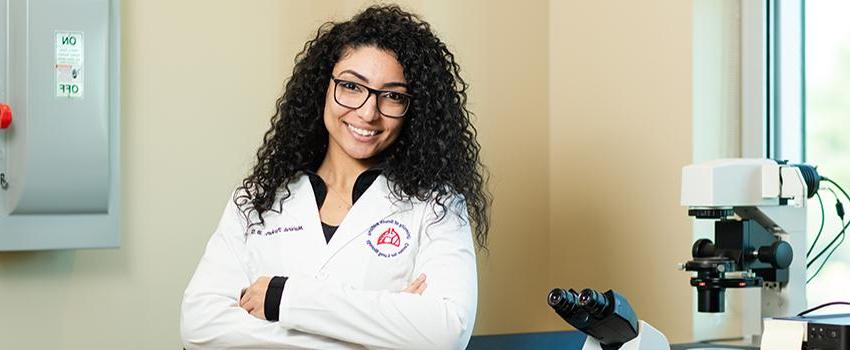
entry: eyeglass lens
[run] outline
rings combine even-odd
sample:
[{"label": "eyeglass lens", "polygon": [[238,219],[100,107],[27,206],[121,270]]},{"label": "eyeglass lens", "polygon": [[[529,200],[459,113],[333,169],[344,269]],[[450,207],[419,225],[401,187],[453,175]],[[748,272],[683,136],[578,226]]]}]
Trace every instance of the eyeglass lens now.
[{"label": "eyeglass lens", "polygon": [[[363,85],[356,83],[337,79],[335,89],[335,98],[337,102],[346,107],[351,108],[360,108],[368,99],[372,92]],[[391,117],[402,117],[406,112],[410,102],[410,97],[401,93],[389,91],[381,91],[376,93],[378,110],[382,114]]]}]

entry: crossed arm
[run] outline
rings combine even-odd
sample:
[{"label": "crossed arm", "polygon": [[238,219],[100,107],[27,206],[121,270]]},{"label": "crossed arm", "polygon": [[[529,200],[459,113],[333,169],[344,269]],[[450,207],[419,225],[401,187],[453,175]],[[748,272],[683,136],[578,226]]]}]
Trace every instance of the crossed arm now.
[{"label": "crossed arm", "polygon": [[[260,319],[265,320],[267,312],[265,303],[270,283],[273,278],[266,276],[261,276],[250,286],[242,290],[239,306],[244,309],[253,316]],[[427,277],[424,273],[419,275],[410,285],[399,292],[422,295],[427,287]]]},{"label": "crossed arm", "polygon": [[243,231],[237,217],[226,211],[221,223],[209,242],[200,263],[184,295],[181,316],[181,335],[187,348],[265,349],[270,348],[363,348],[448,349],[466,347],[474,322],[477,293],[474,250],[466,218],[448,215],[440,221],[427,226],[416,260],[415,273],[428,275],[427,280],[415,281],[404,291],[365,291],[330,280],[320,280],[307,275],[289,276],[280,306],[280,322],[270,322],[263,319],[264,285],[268,282],[260,278],[252,282],[248,250],[239,236]]}]

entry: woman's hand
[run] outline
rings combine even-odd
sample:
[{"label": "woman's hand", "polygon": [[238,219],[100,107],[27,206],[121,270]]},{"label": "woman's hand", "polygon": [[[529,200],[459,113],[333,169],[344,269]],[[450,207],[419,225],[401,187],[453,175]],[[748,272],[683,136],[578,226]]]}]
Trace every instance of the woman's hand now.
[{"label": "woman's hand", "polygon": [[243,289],[241,298],[239,302],[239,306],[246,310],[252,315],[260,319],[266,320],[264,306],[265,296],[271,279],[270,277],[262,276],[257,279],[252,285],[247,288]]},{"label": "woman's hand", "polygon": [[406,289],[402,290],[402,292],[421,295],[425,290],[427,286],[426,278],[426,274],[420,274],[418,278],[411,283]]},{"label": "woman's hand", "polygon": [[[241,298],[239,302],[239,306],[246,310],[252,315],[260,319],[265,320],[265,312],[264,305],[265,297],[271,278],[264,276],[258,278],[252,285],[247,288],[243,289]],[[420,274],[418,278],[415,280],[406,288],[402,292],[421,295],[427,287],[426,274]]]}]

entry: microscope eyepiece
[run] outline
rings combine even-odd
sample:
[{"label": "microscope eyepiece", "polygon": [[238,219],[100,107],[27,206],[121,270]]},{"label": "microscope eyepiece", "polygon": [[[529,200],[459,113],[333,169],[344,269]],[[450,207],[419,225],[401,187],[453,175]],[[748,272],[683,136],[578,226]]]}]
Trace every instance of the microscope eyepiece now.
[{"label": "microscope eyepiece", "polygon": [[564,311],[569,312],[578,305],[578,298],[574,291],[569,291],[559,288],[554,288],[549,294],[549,305],[556,311],[560,312]]},{"label": "microscope eyepiece", "polygon": [[551,307],[555,307],[559,304],[566,298],[566,291],[562,289],[558,288],[553,290],[549,293],[548,299],[548,303]]},{"label": "microscope eyepiece", "polygon": [[547,299],[548,303],[556,312],[562,318],[569,324],[587,335],[599,341],[603,349],[618,349],[625,343],[638,336],[638,319],[634,311],[629,304],[626,298],[611,289],[603,294],[592,289],[585,289],[579,294],[574,289],[567,290],[556,288],[551,291]]},{"label": "microscope eyepiece", "polygon": [[579,304],[590,314],[596,317],[602,317],[609,305],[609,301],[604,294],[589,288],[582,291],[579,296]]},{"label": "microscope eyepiece", "polygon": [[554,288],[549,294],[548,299],[548,303],[558,314],[572,315],[578,306],[578,297],[573,290],[568,291],[560,288]]}]

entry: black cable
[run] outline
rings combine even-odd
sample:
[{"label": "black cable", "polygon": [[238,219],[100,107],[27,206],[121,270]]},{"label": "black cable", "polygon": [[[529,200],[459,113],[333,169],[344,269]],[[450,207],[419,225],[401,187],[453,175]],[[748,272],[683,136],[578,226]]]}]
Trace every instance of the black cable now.
[{"label": "black cable", "polygon": [[[829,259],[832,255],[843,242],[845,237],[845,230],[842,230],[839,234],[840,239],[836,245],[831,249],[829,253],[824,259],[821,264],[815,272],[806,282],[807,284],[816,277]],[[842,225],[844,222],[842,218],[842,220]]]},{"label": "black cable", "polygon": [[823,201],[818,191],[815,194],[819,203],[821,214],[821,218],[820,227],[816,236],[813,242],[807,252],[806,257],[807,258],[809,257],[812,251],[816,245],[823,231],[825,222],[825,211]]},{"label": "black cable", "polygon": [[[806,268],[810,267],[824,254],[833,247],[833,246],[843,235],[848,225],[843,225],[841,230],[816,256],[807,263]],[[843,217],[842,219],[842,224],[844,224]],[[850,224],[850,222],[846,223]]]},{"label": "black cable", "polygon": [[[847,201],[850,202],[850,194],[847,194],[847,190],[846,192],[841,186],[831,179],[825,176],[821,176],[821,180],[824,181],[831,183],[836,188],[844,194],[844,198],[847,198]],[[841,212],[837,214],[842,217],[844,216],[844,208],[840,208]],[[835,209],[838,209],[837,205]]]},{"label": "black cable", "polygon": [[850,302],[838,301],[834,302],[829,302],[806,310],[798,314],[797,313],[797,317],[802,317],[806,315],[807,314],[820,309],[826,307],[834,305],[850,305]]},{"label": "black cable", "polygon": [[[842,233],[846,227],[843,227],[835,237],[824,247],[820,251],[814,258],[808,261],[806,267],[809,268],[827,251],[834,247],[833,246],[839,239]],[[842,227],[843,225],[844,213],[843,206],[837,194],[830,188],[825,188],[834,194],[833,195],[836,200],[835,209],[836,207],[836,214],[842,222]],[[807,252],[807,259],[809,255]]]},{"label": "black cable", "polygon": [[838,184],[832,180],[824,176],[821,176],[821,180],[824,181],[825,181],[833,185],[841,191],[844,195],[847,200],[850,201],[850,195]]},{"label": "black cable", "polygon": [[[845,223],[844,218],[845,213],[840,198],[830,189],[836,197],[836,212],[841,221],[842,227],[840,231],[833,240],[816,255],[812,260],[807,263],[807,269],[825,253],[829,250],[828,254],[811,278],[808,278],[806,283],[808,283],[816,277],[828,260],[843,242],[846,234],[847,227],[850,226],[850,221]],[[840,190],[849,203],[850,201],[850,195],[838,184],[834,181],[822,175],[821,180],[829,183]],[[837,245],[833,246],[837,241]]]},{"label": "black cable", "polygon": [[[832,241],[825,247],[811,260],[807,264],[807,268],[811,267],[821,256],[829,250],[836,241],[840,238],[842,234],[846,229],[848,225],[843,225],[838,234],[834,237]],[[836,199],[836,204],[835,204],[837,216],[842,220],[842,224],[844,224],[844,209],[840,199],[834,192],[831,188],[826,188],[833,192]],[[841,191],[847,199],[850,202],[850,197],[847,193],[843,188],[832,180],[826,177],[821,177],[822,180],[830,183]]]},{"label": "black cable", "polygon": [[695,343],[708,344],[727,342],[740,341],[746,339],[743,337],[731,337],[727,338],[718,338],[699,340]]}]

